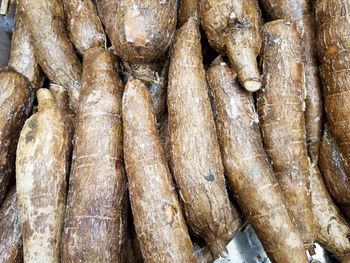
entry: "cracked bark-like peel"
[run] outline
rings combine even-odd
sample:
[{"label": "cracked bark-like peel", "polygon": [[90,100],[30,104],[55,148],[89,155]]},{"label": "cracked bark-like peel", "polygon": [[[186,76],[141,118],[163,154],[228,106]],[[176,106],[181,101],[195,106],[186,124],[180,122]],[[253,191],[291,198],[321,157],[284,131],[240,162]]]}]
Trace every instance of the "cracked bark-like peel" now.
[{"label": "cracked bark-like peel", "polygon": [[55,103],[51,92],[47,89],[39,89],[37,92],[38,106],[38,112],[31,116],[25,123],[21,132],[17,148],[16,161],[16,185],[18,205],[20,214],[23,240],[23,248],[24,262],[60,262],[60,244],[63,225],[66,196],[66,184],[68,156],[68,134],[63,121],[60,111]]},{"label": "cracked bark-like peel", "polygon": [[112,43],[115,53],[124,60],[133,63],[143,63],[155,60],[161,56],[170,45],[174,35],[176,26],[176,0],[164,0],[160,1],[152,0],[126,0],[122,1],[108,0],[99,0],[97,4],[100,16],[105,28],[106,32]]},{"label": "cracked bark-like peel", "polygon": [[312,249],[314,237],[313,216],[312,218],[309,173],[308,168],[309,164],[306,145],[304,108],[304,65],[302,57],[302,40],[295,24],[282,20],[276,20],[265,24],[263,31],[262,66],[264,87],[257,93],[257,105],[260,123],[265,149],[271,160],[272,166],[285,198],[286,204],[290,217],[297,227],[307,249]]},{"label": "cracked bark-like peel", "polygon": [[124,209],[126,191],[126,183],[123,165],[123,159],[121,109],[123,86],[115,70],[116,57],[109,51],[102,48],[92,48],[85,53],[83,67],[82,86],[78,113],[76,117],[75,140],[73,155],[73,161],[70,178],[65,221],[62,242],[62,262],[121,262],[121,246],[123,242],[124,220],[126,215]]},{"label": "cracked bark-like peel", "polygon": [[33,97],[33,88],[25,77],[14,70],[10,68],[0,69],[0,206],[9,185],[15,179],[15,159],[16,147],[20,132],[25,121],[29,115],[32,107]]},{"label": "cracked bark-like peel", "polygon": [[28,27],[31,36],[32,44],[34,48],[35,55],[43,71],[52,83],[58,84],[66,87],[69,93],[70,105],[72,109],[76,112],[79,98],[79,92],[81,84],[81,64],[69,39],[65,21],[65,16],[63,6],[60,0],[18,0],[18,7],[22,13],[24,22]]},{"label": "cracked bark-like peel", "polygon": [[173,183],[172,179],[160,140],[157,128],[155,115],[150,94],[143,82],[139,80],[128,80],[123,97],[123,122],[124,156],[129,188],[129,193],[136,232],[138,237],[145,262],[196,262],[192,245]]},{"label": "cracked bark-like peel", "polygon": [[204,238],[214,255],[217,256],[225,251],[226,245],[233,236],[240,225],[239,215],[229,200],[225,182],[224,172],[210,103],[202,58],[199,27],[195,19],[190,18],[187,23],[178,30],[172,52],[170,61],[168,91],[168,115],[170,139],[170,151],[174,175],[178,187],[181,200],[184,206],[185,216],[188,224],[194,232]]},{"label": "cracked bark-like peel", "polygon": [[284,198],[281,190],[264,149],[258,123],[258,117],[255,111],[252,96],[240,87],[235,75],[225,62],[220,62],[211,66],[207,73],[207,77],[213,99],[216,116],[216,126],[226,175],[230,183],[237,201],[259,238],[272,262],[308,262],[303,244],[298,232],[291,220],[284,202]]}]

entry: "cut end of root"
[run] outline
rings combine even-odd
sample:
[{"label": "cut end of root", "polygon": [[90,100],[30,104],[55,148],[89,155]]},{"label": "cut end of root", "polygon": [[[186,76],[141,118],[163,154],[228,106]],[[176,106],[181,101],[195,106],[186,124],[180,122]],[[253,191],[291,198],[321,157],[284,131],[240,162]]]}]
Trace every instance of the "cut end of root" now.
[{"label": "cut end of root", "polygon": [[255,92],[261,88],[261,83],[259,81],[249,80],[247,81],[245,81],[243,85],[246,90],[250,92]]}]

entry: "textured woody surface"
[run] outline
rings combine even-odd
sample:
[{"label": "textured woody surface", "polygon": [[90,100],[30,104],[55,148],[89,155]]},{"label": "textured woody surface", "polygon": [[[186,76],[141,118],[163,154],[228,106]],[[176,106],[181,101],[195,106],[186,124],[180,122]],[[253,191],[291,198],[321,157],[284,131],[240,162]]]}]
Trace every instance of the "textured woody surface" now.
[{"label": "textured woody surface", "polygon": [[90,48],[95,47],[105,47],[106,37],[100,19],[97,13],[96,7],[92,0],[62,0],[64,7],[66,16],[67,26],[70,38],[77,51],[82,55]]},{"label": "textured woody surface", "polygon": [[32,106],[33,96],[32,88],[28,80],[20,74],[9,68],[4,68],[0,70],[0,206],[4,197],[9,184],[15,178],[15,159],[16,147],[19,135],[23,125],[30,112]]},{"label": "textured woody surface", "polygon": [[342,262],[350,262],[350,242],[349,238],[350,234],[350,228],[348,224],[341,214],[329,195],[325,186],[318,168],[311,168],[310,174],[311,176],[312,209],[315,220],[315,233],[316,241],[325,248],[332,253]]},{"label": "textured woody surface", "polygon": [[170,150],[175,179],[179,189],[179,193],[184,206],[186,220],[195,233],[203,237],[215,256],[224,251],[227,244],[234,234],[240,224],[240,220],[237,212],[230,202],[227,193],[220,151],[216,135],[215,125],[210,104],[202,59],[199,28],[195,19],[190,18],[187,23],[178,30],[170,61],[168,91],[168,115],[170,138]]},{"label": "textured woody surface", "polygon": [[277,20],[264,25],[263,34],[262,65],[264,87],[258,94],[257,103],[260,122],[265,148],[271,160],[273,169],[283,192],[289,214],[299,231],[306,248],[311,248],[313,241],[313,221],[311,209],[311,201],[309,180],[308,161],[305,133],[305,123],[303,107],[304,99],[303,89],[304,85],[304,69],[302,57],[302,46],[301,37],[295,25],[283,20]]},{"label": "textured woody surface", "polygon": [[195,262],[194,252],[185,222],[165,157],[158,132],[151,97],[147,88],[143,82],[139,80],[128,80],[123,97],[123,122],[124,156],[129,188],[129,192],[135,227],[145,262]]},{"label": "textured woody surface", "polygon": [[269,19],[273,20],[282,19],[297,23],[299,32],[302,34],[303,40],[303,52],[305,64],[305,85],[306,93],[305,102],[306,106],[305,110],[306,134],[309,154],[313,163],[317,163],[319,152],[319,146],[321,138],[322,114],[323,110],[321,90],[321,86],[318,67],[316,49],[316,34],[315,19],[312,13],[312,1],[308,0],[260,0],[265,11]]},{"label": "textured woody surface", "polygon": [[123,87],[114,67],[117,58],[109,52],[102,48],[92,48],[84,55],[83,76],[83,82],[79,105],[79,109],[76,119],[75,142],[71,175],[62,245],[62,262],[120,262],[122,238],[124,219],[124,207],[126,188],[122,157],[123,152],[122,141],[121,102]]},{"label": "textured woody surface", "polygon": [[[323,83],[323,91],[327,116],[330,129],[339,147],[340,151],[348,163],[350,163],[350,149],[349,145],[350,139],[350,84],[350,40],[349,36],[350,32],[350,1],[346,0],[318,0],[316,3],[316,19],[318,30],[317,41],[319,54],[319,58],[321,63],[321,76]],[[350,175],[348,170],[348,176]]]},{"label": "textured woody surface", "polygon": [[235,73],[223,62],[219,62],[219,64],[211,66],[207,73],[208,80],[216,111],[216,121],[218,134],[226,175],[230,182],[238,203],[263,244],[264,248],[272,262],[308,262],[302,241],[297,230],[290,219],[285,205],[283,196],[264,149],[258,123],[258,117],[255,111],[252,96],[241,88],[236,79]]},{"label": "textured woody surface", "polygon": [[126,0],[122,1],[108,0],[98,0],[98,8],[101,19],[104,24],[106,32],[111,41],[116,54],[126,61],[134,63],[140,63],[149,62],[158,58],[166,51],[172,40],[175,32],[177,11],[176,6],[176,0],[157,1],[153,0]]},{"label": "textured woody surface", "polygon": [[18,210],[16,196],[16,190],[14,186],[9,192],[5,200],[0,209],[0,263],[18,263],[22,262],[22,240],[20,220]]},{"label": "textured woody surface", "polygon": [[250,91],[256,91],[261,87],[260,76],[256,58],[259,53],[261,46],[261,37],[260,32],[262,24],[261,15],[257,0],[245,0],[241,1],[237,0],[200,0],[201,20],[210,44],[218,51],[222,53],[227,53],[234,71],[236,72],[239,80],[244,87]]},{"label": "textured woody surface", "polygon": [[40,88],[44,77],[40,67],[38,61],[34,55],[34,48],[31,42],[30,35],[28,30],[28,26],[24,22],[23,15],[21,10],[17,9],[15,18],[16,22],[12,37],[11,46],[10,59],[7,65],[13,68],[18,72],[22,74],[28,78],[28,80],[34,84],[36,89]]},{"label": "textured woody surface", "polygon": [[177,18],[177,23],[178,27],[180,27],[187,22],[190,17],[195,17],[193,18],[199,19],[199,0],[180,0],[179,3]]},{"label": "textured woody surface", "polygon": [[73,46],[69,39],[66,29],[65,16],[62,4],[60,0],[18,0],[18,7],[21,11],[23,16],[23,21],[27,26],[32,38],[32,43],[34,47],[35,55],[42,69],[51,82],[61,85],[67,88],[69,93],[71,108],[76,112],[79,98],[79,93],[81,82],[81,65],[74,50]]},{"label": "textured woody surface", "polygon": [[62,116],[54,101],[52,94],[48,89],[40,89],[37,91],[38,105],[38,112],[31,116],[25,123],[21,132],[17,148],[16,161],[16,185],[18,204],[20,214],[23,240],[23,246],[24,262],[59,262],[59,248],[64,218],[64,210],[66,198],[66,184],[68,156],[68,134],[65,128]]}]

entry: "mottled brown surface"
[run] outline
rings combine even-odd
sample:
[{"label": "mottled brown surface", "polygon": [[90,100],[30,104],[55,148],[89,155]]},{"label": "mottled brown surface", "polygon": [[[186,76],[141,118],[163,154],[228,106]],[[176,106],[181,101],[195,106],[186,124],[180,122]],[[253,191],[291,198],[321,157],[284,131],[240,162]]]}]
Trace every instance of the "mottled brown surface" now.
[{"label": "mottled brown surface", "polygon": [[225,170],[238,203],[257,234],[272,262],[307,262],[306,254],[301,239],[297,230],[290,219],[285,205],[283,196],[263,146],[262,140],[258,124],[259,120],[255,110],[252,96],[240,87],[235,75],[226,63],[222,62],[212,66],[207,72],[207,76],[216,112],[216,120],[218,136]]},{"label": "mottled brown surface", "polygon": [[27,79],[12,69],[6,68],[0,69],[0,206],[5,195],[9,183],[14,180],[15,164],[15,155],[17,142],[20,132],[25,121],[29,114],[32,107],[33,97],[33,89]]},{"label": "mottled brown surface", "polygon": [[37,60],[34,55],[34,48],[32,44],[30,39],[30,35],[28,31],[28,26],[24,22],[23,16],[21,10],[17,9],[15,18],[16,22],[14,30],[12,35],[11,46],[10,58],[8,64],[11,67],[28,78],[28,80],[34,84],[36,89],[40,88],[42,84],[44,76]]},{"label": "mottled brown surface", "polygon": [[199,0],[179,0],[178,6],[177,23],[178,27],[180,27],[187,22],[190,17],[193,17],[199,20],[200,10],[199,9]]},{"label": "mottled brown surface", "polygon": [[174,176],[179,189],[179,194],[184,205],[185,215],[187,222],[195,233],[203,237],[215,256],[224,252],[226,246],[235,233],[240,223],[238,213],[230,202],[227,193],[220,151],[216,135],[215,125],[210,104],[202,59],[199,28],[195,20],[191,17],[186,24],[177,31],[176,40],[173,47],[169,71],[168,98],[168,117],[169,124],[171,157],[174,168]]},{"label": "mottled brown surface", "polygon": [[289,214],[299,231],[306,248],[311,248],[313,241],[313,220],[312,216],[308,166],[308,160],[305,134],[304,103],[304,66],[302,56],[302,40],[296,25],[282,20],[266,23],[263,30],[263,47],[262,51],[263,89],[258,93],[257,100],[258,111],[265,149],[270,157],[273,169],[283,192]]},{"label": "mottled brown surface", "polygon": [[168,77],[169,61],[168,56],[166,56],[158,61],[148,63],[140,64],[135,64],[124,62],[124,66],[128,73],[138,79],[142,80],[147,86],[150,92],[152,99],[153,106],[155,115],[156,115],[158,120],[162,117],[166,109],[166,99],[167,93]]},{"label": "mottled brown surface", "polygon": [[199,263],[211,263],[215,261],[215,260],[209,248],[204,244],[205,245],[200,245],[192,241],[194,249],[194,254],[196,258],[196,262]]},{"label": "mottled brown surface", "polygon": [[311,168],[310,173],[311,177],[312,209],[315,220],[315,230],[316,241],[325,248],[332,253],[342,262],[350,262],[350,228],[348,224],[342,216],[338,209],[333,202],[327,191],[318,168]]},{"label": "mottled brown surface", "polygon": [[104,25],[106,32],[112,43],[115,53],[124,60],[134,63],[142,63],[149,62],[158,58],[164,53],[172,41],[175,31],[177,15],[176,11],[176,0],[166,0],[162,1],[148,0],[127,0],[123,1],[107,0],[98,0],[98,6],[99,14]]},{"label": "mottled brown surface", "polygon": [[319,147],[321,136],[323,104],[322,102],[321,87],[317,62],[316,45],[316,34],[315,19],[312,10],[312,4],[310,0],[260,0],[267,16],[270,20],[283,19],[294,22],[298,25],[298,31],[302,34],[303,42],[303,58],[305,62],[305,89],[306,89],[305,104],[306,140],[307,138],[308,149],[311,160],[314,164],[317,164],[319,152]]},{"label": "mottled brown surface", "polygon": [[339,151],[339,148],[335,141],[333,137],[330,133],[328,125],[325,125],[324,131],[320,147],[320,153],[319,166],[325,183],[332,198],[339,204],[347,206],[350,206],[350,181],[347,172],[350,171],[350,168],[347,162]]},{"label": "mottled brown surface", "polygon": [[319,0],[316,4],[316,19],[318,30],[317,40],[319,59],[321,63],[321,67],[320,71],[323,84],[323,92],[326,112],[330,129],[339,147],[340,151],[349,164],[350,162],[350,149],[349,145],[350,141],[350,76],[350,21],[349,16],[350,4],[350,0]]},{"label": "mottled brown surface", "polygon": [[23,240],[23,246],[24,262],[60,262],[60,256],[59,249],[63,225],[66,196],[66,185],[68,154],[68,134],[65,128],[62,116],[54,101],[52,94],[48,89],[40,89],[37,91],[38,105],[38,112],[31,116],[25,123],[21,132],[17,148],[16,167],[16,185],[18,205],[20,214]]},{"label": "mottled brown surface", "polygon": [[69,34],[70,39],[78,52],[82,55],[90,48],[95,47],[105,47],[106,38],[102,24],[98,16],[95,4],[94,5],[93,0],[62,0],[66,15],[67,27]]},{"label": "mottled brown surface", "polygon": [[14,186],[9,192],[5,200],[0,209],[0,263],[22,263],[22,241],[21,228],[18,210],[17,205],[16,194],[16,190]]},{"label": "mottled brown surface", "polygon": [[102,48],[92,48],[84,55],[83,80],[78,113],[76,119],[75,144],[73,154],[73,163],[70,178],[70,183],[62,245],[62,262],[120,262],[120,252],[122,241],[125,196],[126,188],[122,156],[123,152],[122,143],[121,100],[123,87],[114,67],[116,60],[114,55]]},{"label": "mottled brown surface", "polygon": [[237,73],[239,80],[246,89],[250,91],[255,91],[259,89],[261,80],[256,58],[260,50],[261,42],[260,30],[262,25],[261,15],[257,0],[225,0],[221,1],[215,0],[204,0],[200,1],[201,15],[201,20],[210,44],[217,50],[222,53],[227,53],[234,71]]},{"label": "mottled brown surface", "polygon": [[67,90],[63,87],[59,85],[55,84],[50,84],[49,88],[54,98],[55,102],[57,106],[60,110],[69,136],[70,147],[72,146],[72,142],[74,133],[75,123],[75,118],[74,114],[69,107],[68,94]]},{"label": "mottled brown surface", "polygon": [[144,83],[139,80],[128,80],[123,97],[123,122],[124,156],[129,188],[129,193],[135,228],[145,262],[184,262],[195,262],[194,253],[192,245],[180,206],[163,150],[157,128],[155,115],[153,109],[151,97]]},{"label": "mottled brown surface", "polygon": [[76,55],[72,44],[69,39],[66,29],[65,18],[63,6],[60,0],[18,0],[18,7],[21,11],[23,15],[23,22],[28,25],[28,29],[32,37],[32,43],[34,47],[35,55],[38,60],[41,67],[45,74],[53,83],[61,85],[67,88],[69,93],[71,108],[76,112],[79,98],[79,92],[81,84],[81,65]]}]

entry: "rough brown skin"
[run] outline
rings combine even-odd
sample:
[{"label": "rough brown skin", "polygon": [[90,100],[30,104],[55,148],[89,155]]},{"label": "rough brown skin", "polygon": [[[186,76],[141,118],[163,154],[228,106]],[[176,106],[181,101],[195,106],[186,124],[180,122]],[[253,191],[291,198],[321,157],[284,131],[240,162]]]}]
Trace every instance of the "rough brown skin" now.
[{"label": "rough brown skin", "polygon": [[325,186],[320,173],[317,168],[311,168],[310,174],[311,176],[312,209],[315,221],[315,230],[316,241],[325,248],[332,253],[342,262],[350,262],[350,228],[348,224],[342,216],[338,209],[333,202]]},{"label": "rough brown skin", "polygon": [[350,124],[350,85],[349,68],[350,70],[349,49],[350,48],[349,33],[350,23],[348,19],[349,14],[350,2],[346,0],[342,1],[331,0],[327,1],[320,0],[316,2],[316,19],[318,30],[317,40],[319,59],[321,63],[321,67],[320,71],[323,84],[323,90],[326,112],[330,129],[339,147],[340,151],[349,164],[350,162],[350,150],[349,146],[350,138],[350,132],[349,128]]},{"label": "rough brown skin", "polygon": [[25,121],[29,115],[32,107],[33,97],[33,88],[27,79],[12,69],[8,68],[0,69],[0,150],[0,206],[10,183],[14,181],[15,163],[15,157],[16,147],[20,132]]},{"label": "rough brown skin", "polygon": [[252,96],[241,88],[236,80],[236,76],[224,61],[212,66],[207,72],[207,77],[216,111],[216,120],[218,136],[226,175],[234,192],[237,201],[259,238],[272,262],[308,262],[302,241],[297,230],[290,219],[284,203],[284,198],[264,149],[258,124],[259,119],[255,111]]},{"label": "rough brown skin", "polygon": [[30,35],[27,26],[24,22],[23,16],[20,10],[17,8],[15,18],[16,22],[14,30],[12,35],[11,46],[10,58],[7,66],[14,68],[18,72],[22,74],[27,77],[29,81],[33,83],[36,89],[40,88],[44,79],[42,71],[39,65],[38,61],[34,55],[34,48],[30,40]]},{"label": "rough brown skin", "polygon": [[28,25],[28,29],[32,37],[32,43],[34,47],[35,55],[42,69],[51,82],[66,87],[69,93],[70,105],[72,109],[76,112],[79,98],[79,92],[81,84],[81,64],[76,55],[72,44],[69,39],[68,34],[66,30],[65,17],[63,6],[60,0],[18,0],[18,7],[21,11],[23,15],[23,22]]},{"label": "rough brown skin", "polygon": [[106,32],[112,43],[115,53],[124,60],[133,63],[143,63],[155,60],[163,54],[169,46],[173,38],[175,32],[177,12],[176,7],[176,0],[167,0],[163,1],[149,0],[126,0],[122,1],[108,0],[98,0],[98,11],[105,28]]},{"label": "rough brown skin", "polygon": [[350,168],[347,162],[339,151],[339,148],[329,130],[329,126],[325,125],[322,139],[320,147],[320,153],[319,166],[325,183],[330,194],[337,204],[344,206],[350,206],[350,181],[347,172]]},{"label": "rough brown skin", "polygon": [[116,57],[103,48],[92,48],[85,53],[83,67],[82,87],[79,105],[79,109],[76,119],[75,142],[73,154],[73,161],[69,187],[64,231],[62,241],[62,262],[120,262],[123,227],[126,186],[122,159],[123,155],[122,141],[121,104],[123,86],[114,68]]},{"label": "rough brown skin", "polygon": [[71,141],[72,141],[74,133],[75,123],[75,118],[74,114],[69,107],[68,94],[67,90],[63,87],[59,85],[55,84],[50,84],[49,88],[54,98],[55,102],[57,106],[60,110],[63,118],[64,119],[64,123],[68,132],[69,137],[70,145],[72,145]]},{"label": "rough brown skin", "polygon": [[166,109],[166,100],[168,80],[169,59],[166,56],[165,58],[154,62],[142,64],[133,64],[126,62],[123,63],[125,68],[128,73],[136,78],[141,80],[146,83],[151,95],[155,115],[156,115],[158,120],[162,117]]},{"label": "rough brown skin", "polygon": [[106,38],[102,24],[98,16],[97,12],[96,7],[92,0],[62,0],[64,6],[67,22],[67,27],[69,34],[70,39],[78,52],[83,56],[87,50],[93,47],[105,47]]},{"label": "rough brown skin", "polygon": [[305,110],[306,132],[306,136],[309,155],[313,164],[317,164],[319,153],[319,146],[321,138],[322,118],[323,107],[321,91],[321,86],[318,67],[316,49],[316,31],[314,15],[312,13],[312,4],[310,0],[260,0],[267,16],[272,20],[283,19],[294,22],[298,25],[298,31],[302,34],[303,42],[303,52],[305,64],[305,85],[306,93],[305,102],[306,106]]},{"label": "rough brown skin", "polygon": [[185,215],[188,224],[192,229],[194,233],[202,237],[206,242],[215,256],[225,253],[227,243],[234,235],[240,223],[238,213],[229,200],[225,184],[224,172],[221,160],[221,156],[216,134],[215,125],[212,113],[202,59],[199,28],[195,19],[190,18],[187,23],[178,30],[170,61],[168,91],[168,115],[170,138],[171,160],[174,172],[174,177],[179,188],[179,194],[184,205]]},{"label": "rough brown skin", "polygon": [[199,20],[199,0],[179,0],[179,4],[177,18],[177,26],[180,27],[187,22],[190,17],[193,17]]},{"label": "rough brown skin", "polygon": [[5,200],[0,209],[0,263],[22,263],[22,241],[21,228],[16,198],[16,190],[14,186],[9,192]]},{"label": "rough brown skin", "polygon": [[311,209],[311,201],[308,168],[309,164],[307,152],[305,133],[305,122],[303,109],[304,99],[303,89],[304,85],[304,66],[302,58],[302,41],[296,25],[284,20],[278,20],[265,24],[263,31],[262,67],[264,88],[257,94],[257,104],[260,123],[265,149],[271,160],[272,166],[285,198],[286,204],[290,217],[297,227],[307,249],[312,248],[313,240],[313,221]]},{"label": "rough brown skin", "polygon": [[128,80],[123,97],[123,122],[124,156],[129,188],[129,193],[135,228],[145,262],[196,262],[195,260],[193,248],[173,183],[158,133],[151,97],[145,85],[141,80]]},{"label": "rough brown skin", "polygon": [[23,248],[24,262],[59,262],[59,248],[64,217],[64,210],[66,198],[66,183],[68,156],[68,134],[65,128],[62,116],[54,101],[52,94],[48,89],[39,89],[37,92],[38,106],[38,112],[31,116],[24,124],[18,143],[16,157],[16,185],[18,205],[20,214],[23,240]]},{"label": "rough brown skin", "polygon": [[260,75],[256,59],[261,47],[261,38],[260,31],[262,24],[261,15],[257,0],[246,0],[242,1],[236,0],[201,0],[200,3],[202,25],[205,31],[211,46],[221,53],[227,53],[234,71],[237,72],[238,78],[245,89],[252,92],[260,89],[261,85]]}]

